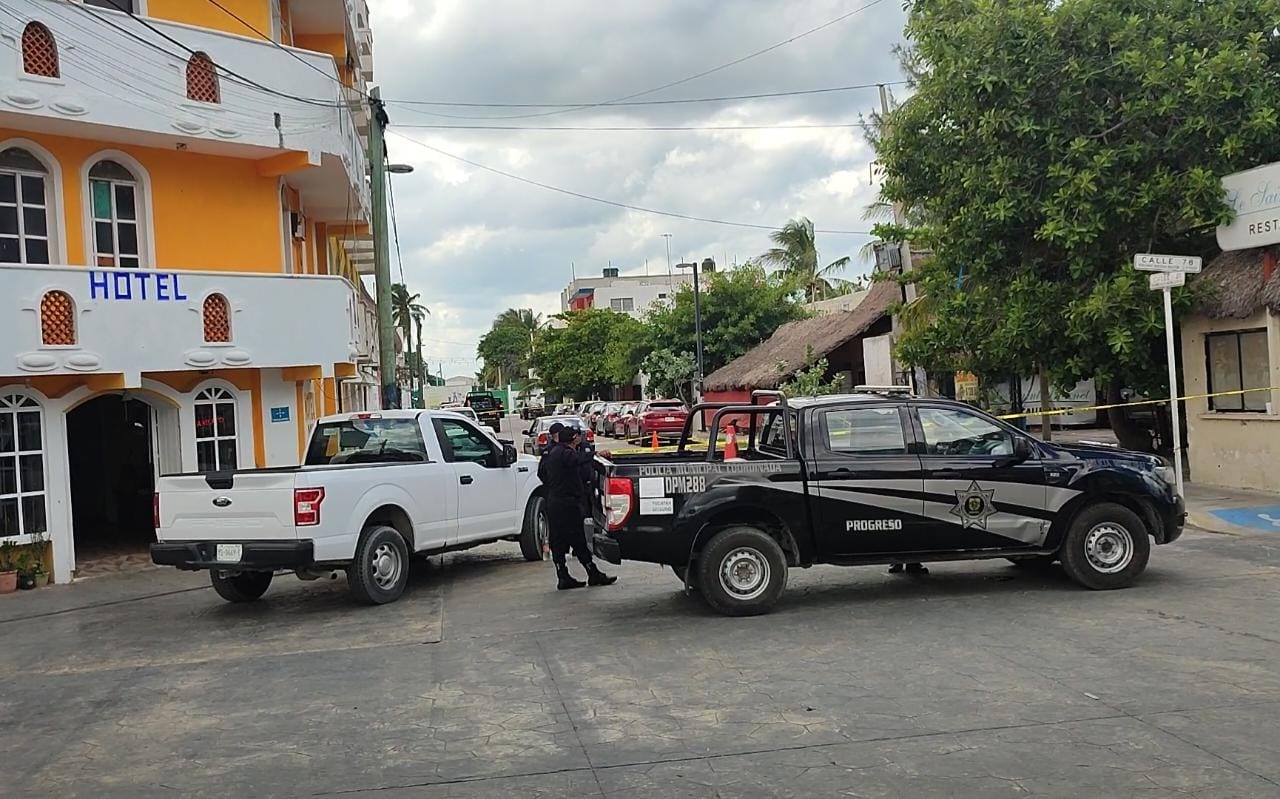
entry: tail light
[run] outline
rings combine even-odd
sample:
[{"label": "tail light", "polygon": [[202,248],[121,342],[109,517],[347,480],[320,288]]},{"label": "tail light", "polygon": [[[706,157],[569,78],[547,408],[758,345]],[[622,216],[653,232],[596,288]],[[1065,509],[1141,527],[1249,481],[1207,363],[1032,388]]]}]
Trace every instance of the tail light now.
[{"label": "tail light", "polygon": [[160,496],[158,492],[153,493],[153,526],[158,529],[161,527],[160,507]]},{"label": "tail light", "polygon": [[548,442],[548,434],[544,432],[538,434],[537,442],[539,446],[545,446]]},{"label": "tail light", "polygon": [[294,525],[298,527],[309,526],[317,526],[320,522],[320,508],[325,495],[325,489],[321,487],[313,488],[295,489],[294,493],[295,505]]},{"label": "tail light", "polygon": [[613,477],[608,479],[606,490],[606,526],[609,531],[616,531],[623,526],[631,514],[632,510],[632,483],[630,479]]},{"label": "tail light", "polygon": [[594,442],[595,435],[592,430],[588,429],[586,432],[586,438],[588,442]]}]

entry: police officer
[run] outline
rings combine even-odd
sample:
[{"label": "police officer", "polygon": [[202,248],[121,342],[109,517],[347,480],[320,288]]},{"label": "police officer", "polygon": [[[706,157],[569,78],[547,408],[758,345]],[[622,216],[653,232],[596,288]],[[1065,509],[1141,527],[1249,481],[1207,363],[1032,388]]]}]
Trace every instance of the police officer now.
[{"label": "police officer", "polygon": [[544,460],[545,470],[540,467],[540,474],[545,471],[545,484],[547,488],[547,508],[552,554],[558,579],[557,589],[564,590],[582,587],[584,583],[574,578],[568,571],[566,557],[571,550],[584,567],[588,576],[587,584],[594,586],[611,585],[618,578],[604,574],[594,563],[586,542],[583,525],[584,511],[588,504],[582,466],[591,462],[591,456],[579,450],[580,432],[572,427],[562,427],[557,434],[558,445],[550,450]]}]

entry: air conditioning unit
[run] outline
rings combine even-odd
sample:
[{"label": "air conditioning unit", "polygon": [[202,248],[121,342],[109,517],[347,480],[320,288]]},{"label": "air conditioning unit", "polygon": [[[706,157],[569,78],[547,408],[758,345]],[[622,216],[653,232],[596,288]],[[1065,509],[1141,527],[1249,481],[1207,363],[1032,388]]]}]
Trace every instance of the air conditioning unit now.
[{"label": "air conditioning unit", "polygon": [[876,268],[881,271],[885,271],[902,268],[902,256],[901,247],[896,242],[875,242],[873,246],[875,257]]}]

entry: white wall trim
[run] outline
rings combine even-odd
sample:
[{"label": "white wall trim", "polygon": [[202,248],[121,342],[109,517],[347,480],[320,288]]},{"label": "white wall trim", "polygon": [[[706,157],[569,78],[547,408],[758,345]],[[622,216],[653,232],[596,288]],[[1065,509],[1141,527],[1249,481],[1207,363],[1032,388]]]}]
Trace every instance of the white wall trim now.
[{"label": "white wall trim", "polygon": [[55,235],[49,239],[54,246],[50,248],[50,264],[67,263],[66,226],[65,214],[66,210],[63,189],[63,174],[60,162],[53,154],[40,144],[28,138],[15,137],[0,141],[0,151],[13,147],[18,147],[28,151],[45,166],[49,174],[49,182],[53,186],[46,186],[46,217],[55,227]]},{"label": "white wall trim", "polygon": [[[138,220],[145,229],[140,237],[140,252],[141,268],[159,269],[156,258],[155,227],[153,213],[153,184],[149,172],[138,160],[124,152],[113,149],[104,149],[87,156],[80,169],[80,182],[83,199],[81,206],[82,222],[84,226],[85,261],[88,266],[96,267],[95,259],[91,257],[96,250],[93,210],[93,199],[90,185],[89,172],[99,161],[114,160],[129,168],[136,176],[141,190],[135,200],[140,206],[137,214]],[[179,269],[185,265],[176,265]]]}]

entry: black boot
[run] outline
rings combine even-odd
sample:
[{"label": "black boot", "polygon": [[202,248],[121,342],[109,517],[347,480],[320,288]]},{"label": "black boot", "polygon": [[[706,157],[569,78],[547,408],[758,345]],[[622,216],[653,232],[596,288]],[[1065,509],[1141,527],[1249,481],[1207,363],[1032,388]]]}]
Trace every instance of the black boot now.
[{"label": "black boot", "polygon": [[556,569],[558,579],[557,590],[566,590],[584,587],[585,583],[574,578],[568,571],[567,565],[563,564],[557,564]]},{"label": "black boot", "polygon": [[893,563],[890,568],[888,572],[890,574],[899,574],[903,573],[904,569],[904,564],[900,563]]},{"label": "black boot", "polygon": [[614,584],[617,580],[617,576],[610,576],[604,573],[593,563],[585,565],[588,575],[588,585],[593,586],[606,586]]},{"label": "black boot", "polygon": [[929,570],[922,563],[911,563],[906,565],[906,572],[909,574],[916,574],[921,575],[928,574]]}]

